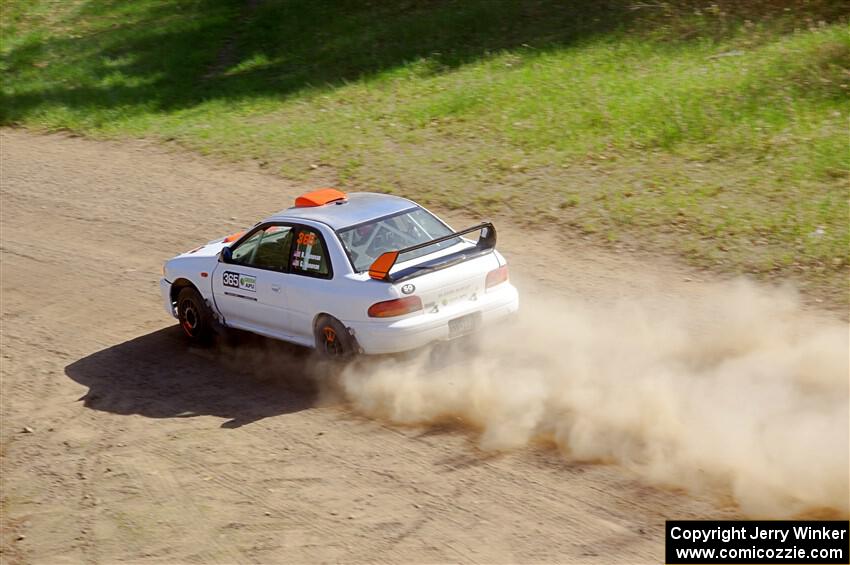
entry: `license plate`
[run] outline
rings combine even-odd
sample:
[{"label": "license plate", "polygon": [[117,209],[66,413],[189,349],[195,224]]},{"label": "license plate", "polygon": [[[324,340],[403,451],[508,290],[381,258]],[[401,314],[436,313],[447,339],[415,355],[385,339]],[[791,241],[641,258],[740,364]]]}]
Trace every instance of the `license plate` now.
[{"label": "license plate", "polygon": [[448,321],[449,333],[449,337],[450,339],[462,336],[471,333],[476,329],[479,317],[478,314],[472,314],[464,316]]}]

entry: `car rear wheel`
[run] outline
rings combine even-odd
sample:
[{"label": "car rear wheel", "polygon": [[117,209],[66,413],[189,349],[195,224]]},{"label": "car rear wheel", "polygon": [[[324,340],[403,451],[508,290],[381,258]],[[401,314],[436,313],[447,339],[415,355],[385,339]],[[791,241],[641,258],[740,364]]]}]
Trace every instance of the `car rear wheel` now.
[{"label": "car rear wheel", "polygon": [[177,310],[179,323],[184,333],[191,342],[197,344],[206,344],[210,342],[213,334],[211,319],[208,309],[200,293],[194,287],[186,287],[179,292],[177,302]]},{"label": "car rear wheel", "polygon": [[330,360],[342,360],[350,358],[357,354],[357,349],[355,341],[353,337],[341,322],[330,316],[324,315],[317,320],[315,331],[315,337],[316,351],[322,358]]}]

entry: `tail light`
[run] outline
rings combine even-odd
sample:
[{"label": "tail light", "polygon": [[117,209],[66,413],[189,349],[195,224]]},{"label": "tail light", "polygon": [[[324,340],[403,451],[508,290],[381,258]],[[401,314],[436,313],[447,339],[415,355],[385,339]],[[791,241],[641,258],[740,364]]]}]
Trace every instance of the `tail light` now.
[{"label": "tail light", "polygon": [[507,281],[509,277],[508,268],[507,264],[500,267],[488,273],[486,278],[485,287],[487,289]]},{"label": "tail light", "polygon": [[368,314],[371,317],[385,318],[398,316],[422,310],[423,306],[420,298],[416,296],[411,296],[392,300],[379,302],[369,307]]}]

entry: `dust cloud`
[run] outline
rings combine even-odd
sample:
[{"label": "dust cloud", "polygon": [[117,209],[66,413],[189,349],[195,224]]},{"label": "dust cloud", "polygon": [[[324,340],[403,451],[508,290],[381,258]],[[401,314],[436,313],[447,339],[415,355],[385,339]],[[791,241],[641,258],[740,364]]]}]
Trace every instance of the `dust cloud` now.
[{"label": "dust cloud", "polygon": [[507,450],[541,439],[553,440],[568,459],[619,463],[654,483],[732,495],[744,513],[756,517],[784,517],[810,513],[848,515],[849,432],[848,393],[848,325],[835,321],[816,320],[804,314],[795,293],[787,289],[764,290],[744,281],[716,285],[698,300],[646,297],[615,305],[568,301],[542,292],[524,292],[519,319],[474,340],[418,353],[411,358],[357,361],[343,371],[337,384],[357,412],[403,424],[425,424],[459,420],[480,430],[480,447],[485,450]]}]

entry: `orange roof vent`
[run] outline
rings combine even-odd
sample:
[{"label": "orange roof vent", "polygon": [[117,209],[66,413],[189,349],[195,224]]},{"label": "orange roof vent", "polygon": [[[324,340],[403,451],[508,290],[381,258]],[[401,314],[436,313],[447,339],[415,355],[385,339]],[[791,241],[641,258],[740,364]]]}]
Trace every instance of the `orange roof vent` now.
[{"label": "orange roof vent", "polygon": [[347,199],[346,193],[340,191],[332,188],[326,188],[304,194],[296,198],[295,203],[295,207],[312,207],[321,206],[333,202]]}]

